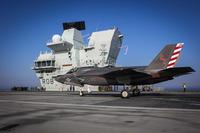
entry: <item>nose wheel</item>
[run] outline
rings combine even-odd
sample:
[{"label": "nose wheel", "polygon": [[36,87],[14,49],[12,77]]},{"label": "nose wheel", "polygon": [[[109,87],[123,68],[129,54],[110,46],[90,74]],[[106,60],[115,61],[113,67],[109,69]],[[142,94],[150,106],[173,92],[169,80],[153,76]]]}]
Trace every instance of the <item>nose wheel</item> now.
[{"label": "nose wheel", "polygon": [[80,91],[79,94],[79,96],[84,96],[84,95],[83,91]]}]

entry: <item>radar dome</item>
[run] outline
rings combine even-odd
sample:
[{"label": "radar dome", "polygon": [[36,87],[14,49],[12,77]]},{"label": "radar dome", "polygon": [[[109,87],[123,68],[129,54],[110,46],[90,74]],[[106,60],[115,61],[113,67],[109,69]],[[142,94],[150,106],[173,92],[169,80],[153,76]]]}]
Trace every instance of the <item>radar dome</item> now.
[{"label": "radar dome", "polygon": [[60,35],[56,34],[54,36],[53,34],[52,41],[52,42],[57,43],[55,42],[60,42],[62,40]]}]

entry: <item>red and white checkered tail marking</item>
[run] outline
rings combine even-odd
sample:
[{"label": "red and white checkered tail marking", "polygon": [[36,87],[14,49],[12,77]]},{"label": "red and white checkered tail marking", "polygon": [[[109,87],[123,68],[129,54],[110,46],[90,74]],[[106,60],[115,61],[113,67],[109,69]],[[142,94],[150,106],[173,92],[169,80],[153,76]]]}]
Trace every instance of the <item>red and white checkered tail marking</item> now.
[{"label": "red and white checkered tail marking", "polygon": [[180,53],[183,47],[183,44],[185,43],[178,43],[175,48],[169,62],[167,66],[167,68],[171,68],[175,67],[175,65],[179,56],[180,56]]}]

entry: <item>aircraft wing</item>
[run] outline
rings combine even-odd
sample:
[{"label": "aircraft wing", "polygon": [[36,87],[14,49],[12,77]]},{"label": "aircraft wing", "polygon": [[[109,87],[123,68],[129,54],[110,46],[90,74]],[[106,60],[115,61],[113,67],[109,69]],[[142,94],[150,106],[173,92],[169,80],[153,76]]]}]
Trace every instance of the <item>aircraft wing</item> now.
[{"label": "aircraft wing", "polygon": [[152,76],[146,73],[142,72],[141,72],[133,68],[129,68],[131,67],[127,68],[121,68],[117,70],[114,70],[104,74],[103,76],[105,76],[111,78],[119,77],[130,76],[132,78],[139,78]]},{"label": "aircraft wing", "polygon": [[163,76],[166,76],[175,77],[188,74],[192,72],[195,72],[195,70],[190,67],[176,67],[174,68],[165,69],[160,71],[159,70],[159,74]]}]

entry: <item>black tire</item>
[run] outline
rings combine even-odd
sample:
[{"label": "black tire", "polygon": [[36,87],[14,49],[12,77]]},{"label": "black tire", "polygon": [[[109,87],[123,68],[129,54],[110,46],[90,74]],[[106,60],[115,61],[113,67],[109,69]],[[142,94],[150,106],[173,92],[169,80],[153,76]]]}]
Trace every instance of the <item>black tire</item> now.
[{"label": "black tire", "polygon": [[121,97],[124,98],[129,98],[130,96],[129,92],[126,90],[122,90],[121,93]]},{"label": "black tire", "polygon": [[134,91],[133,89],[132,95],[135,96],[139,96],[140,94],[140,90],[139,89],[135,89]]}]

